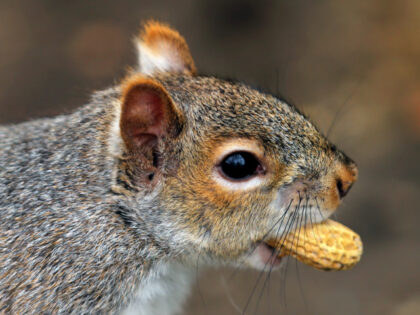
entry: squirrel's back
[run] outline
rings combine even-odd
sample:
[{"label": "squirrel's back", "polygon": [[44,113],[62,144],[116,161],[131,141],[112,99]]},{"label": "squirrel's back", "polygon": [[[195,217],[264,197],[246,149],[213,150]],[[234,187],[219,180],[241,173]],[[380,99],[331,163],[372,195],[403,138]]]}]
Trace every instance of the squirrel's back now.
[{"label": "squirrel's back", "polygon": [[[51,200],[69,202],[86,198],[83,194],[87,194],[92,190],[105,190],[111,174],[105,174],[111,168],[97,163],[109,163],[109,160],[97,159],[97,157],[104,154],[105,149],[101,139],[107,127],[106,120],[108,99],[101,101],[101,97],[110,98],[114,95],[113,90],[97,94],[91,103],[70,114],[47,119],[40,119],[14,125],[0,127],[0,162],[2,166],[0,170],[0,184],[2,197],[0,204],[10,206],[11,202],[15,203],[17,208],[28,206],[32,207],[40,204],[44,205]],[[55,198],[50,194],[58,194],[60,198]]]},{"label": "squirrel's back", "polygon": [[144,254],[144,243],[137,240],[111,206],[111,176],[113,165],[112,159],[107,157],[104,137],[109,126],[109,109],[116,94],[113,89],[95,95],[91,103],[70,114],[48,119],[41,119],[0,128],[0,313],[46,313],[59,311],[65,313],[89,313],[114,309],[127,299],[113,290],[134,291],[133,284],[147,267],[142,262],[148,254]]}]

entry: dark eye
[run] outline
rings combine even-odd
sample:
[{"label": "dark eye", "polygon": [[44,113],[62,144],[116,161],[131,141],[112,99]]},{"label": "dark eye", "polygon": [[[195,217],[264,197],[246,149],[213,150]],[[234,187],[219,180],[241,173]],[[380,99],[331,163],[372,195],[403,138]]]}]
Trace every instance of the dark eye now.
[{"label": "dark eye", "polygon": [[224,175],[230,179],[239,180],[245,179],[256,174],[262,170],[262,166],[253,154],[244,151],[240,151],[229,154],[221,163],[220,166],[221,171]]}]

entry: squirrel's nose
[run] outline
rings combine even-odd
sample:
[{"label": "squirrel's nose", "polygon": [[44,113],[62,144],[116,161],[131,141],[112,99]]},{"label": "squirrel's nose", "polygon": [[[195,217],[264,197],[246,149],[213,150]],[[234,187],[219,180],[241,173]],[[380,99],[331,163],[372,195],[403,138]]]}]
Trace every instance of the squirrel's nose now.
[{"label": "squirrel's nose", "polygon": [[344,184],[343,182],[339,177],[336,181],[336,184],[337,188],[340,198],[342,198],[346,196],[348,192],[351,188],[353,183],[345,182]]},{"label": "squirrel's nose", "polygon": [[357,179],[358,173],[358,169],[355,163],[351,161],[351,163],[344,165],[340,166],[337,172],[336,185],[339,197],[341,199],[345,197],[351,188],[353,184]]}]

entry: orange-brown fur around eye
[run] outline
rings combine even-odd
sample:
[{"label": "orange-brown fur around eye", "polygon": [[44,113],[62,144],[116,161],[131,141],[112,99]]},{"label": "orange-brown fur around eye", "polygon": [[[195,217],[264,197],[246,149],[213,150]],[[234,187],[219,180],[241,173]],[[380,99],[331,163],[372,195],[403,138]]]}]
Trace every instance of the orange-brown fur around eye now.
[{"label": "orange-brown fur around eye", "polygon": [[[222,257],[236,258],[248,248],[252,242],[263,237],[265,230],[256,228],[259,226],[268,225],[269,215],[267,209],[275,194],[273,186],[278,187],[278,176],[281,167],[270,155],[263,158],[270,161],[269,172],[263,186],[267,188],[265,192],[261,192],[261,187],[245,191],[229,189],[218,184],[213,178],[214,169],[217,165],[217,159],[221,153],[220,148],[224,141],[233,141],[237,139],[225,139],[218,138],[206,140],[197,147],[201,155],[195,160],[190,160],[194,163],[182,163],[175,177],[167,179],[162,195],[173,200],[175,207],[183,217],[186,224],[182,227],[195,235],[207,236],[213,239],[211,243],[205,242],[201,243],[204,249]],[[261,145],[257,140],[237,140],[239,145],[248,147],[252,153]],[[174,198],[174,195],[182,194],[182,199]],[[234,243],[225,241],[229,239],[235,239]],[[221,241],[224,246],[217,246]],[[183,201],[178,203],[178,199]],[[250,229],[246,228],[251,225]]]}]

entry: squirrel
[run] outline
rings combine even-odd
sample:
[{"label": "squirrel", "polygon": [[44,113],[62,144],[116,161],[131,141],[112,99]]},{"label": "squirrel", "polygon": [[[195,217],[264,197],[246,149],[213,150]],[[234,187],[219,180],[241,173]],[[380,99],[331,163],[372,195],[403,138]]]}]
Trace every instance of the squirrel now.
[{"label": "squirrel", "polygon": [[70,114],[0,127],[0,313],[27,314],[179,314],[187,297],[195,275],[197,261],[205,265],[248,266],[263,270],[268,263],[274,265],[271,248],[263,241],[268,235],[274,238],[297,226],[323,221],[334,212],[357,178],[357,165],[327,139],[308,118],[292,105],[277,97],[253,88],[244,83],[198,74],[185,39],[169,25],[148,20],[136,40],[138,63],[121,83],[93,95],[90,102]]}]

